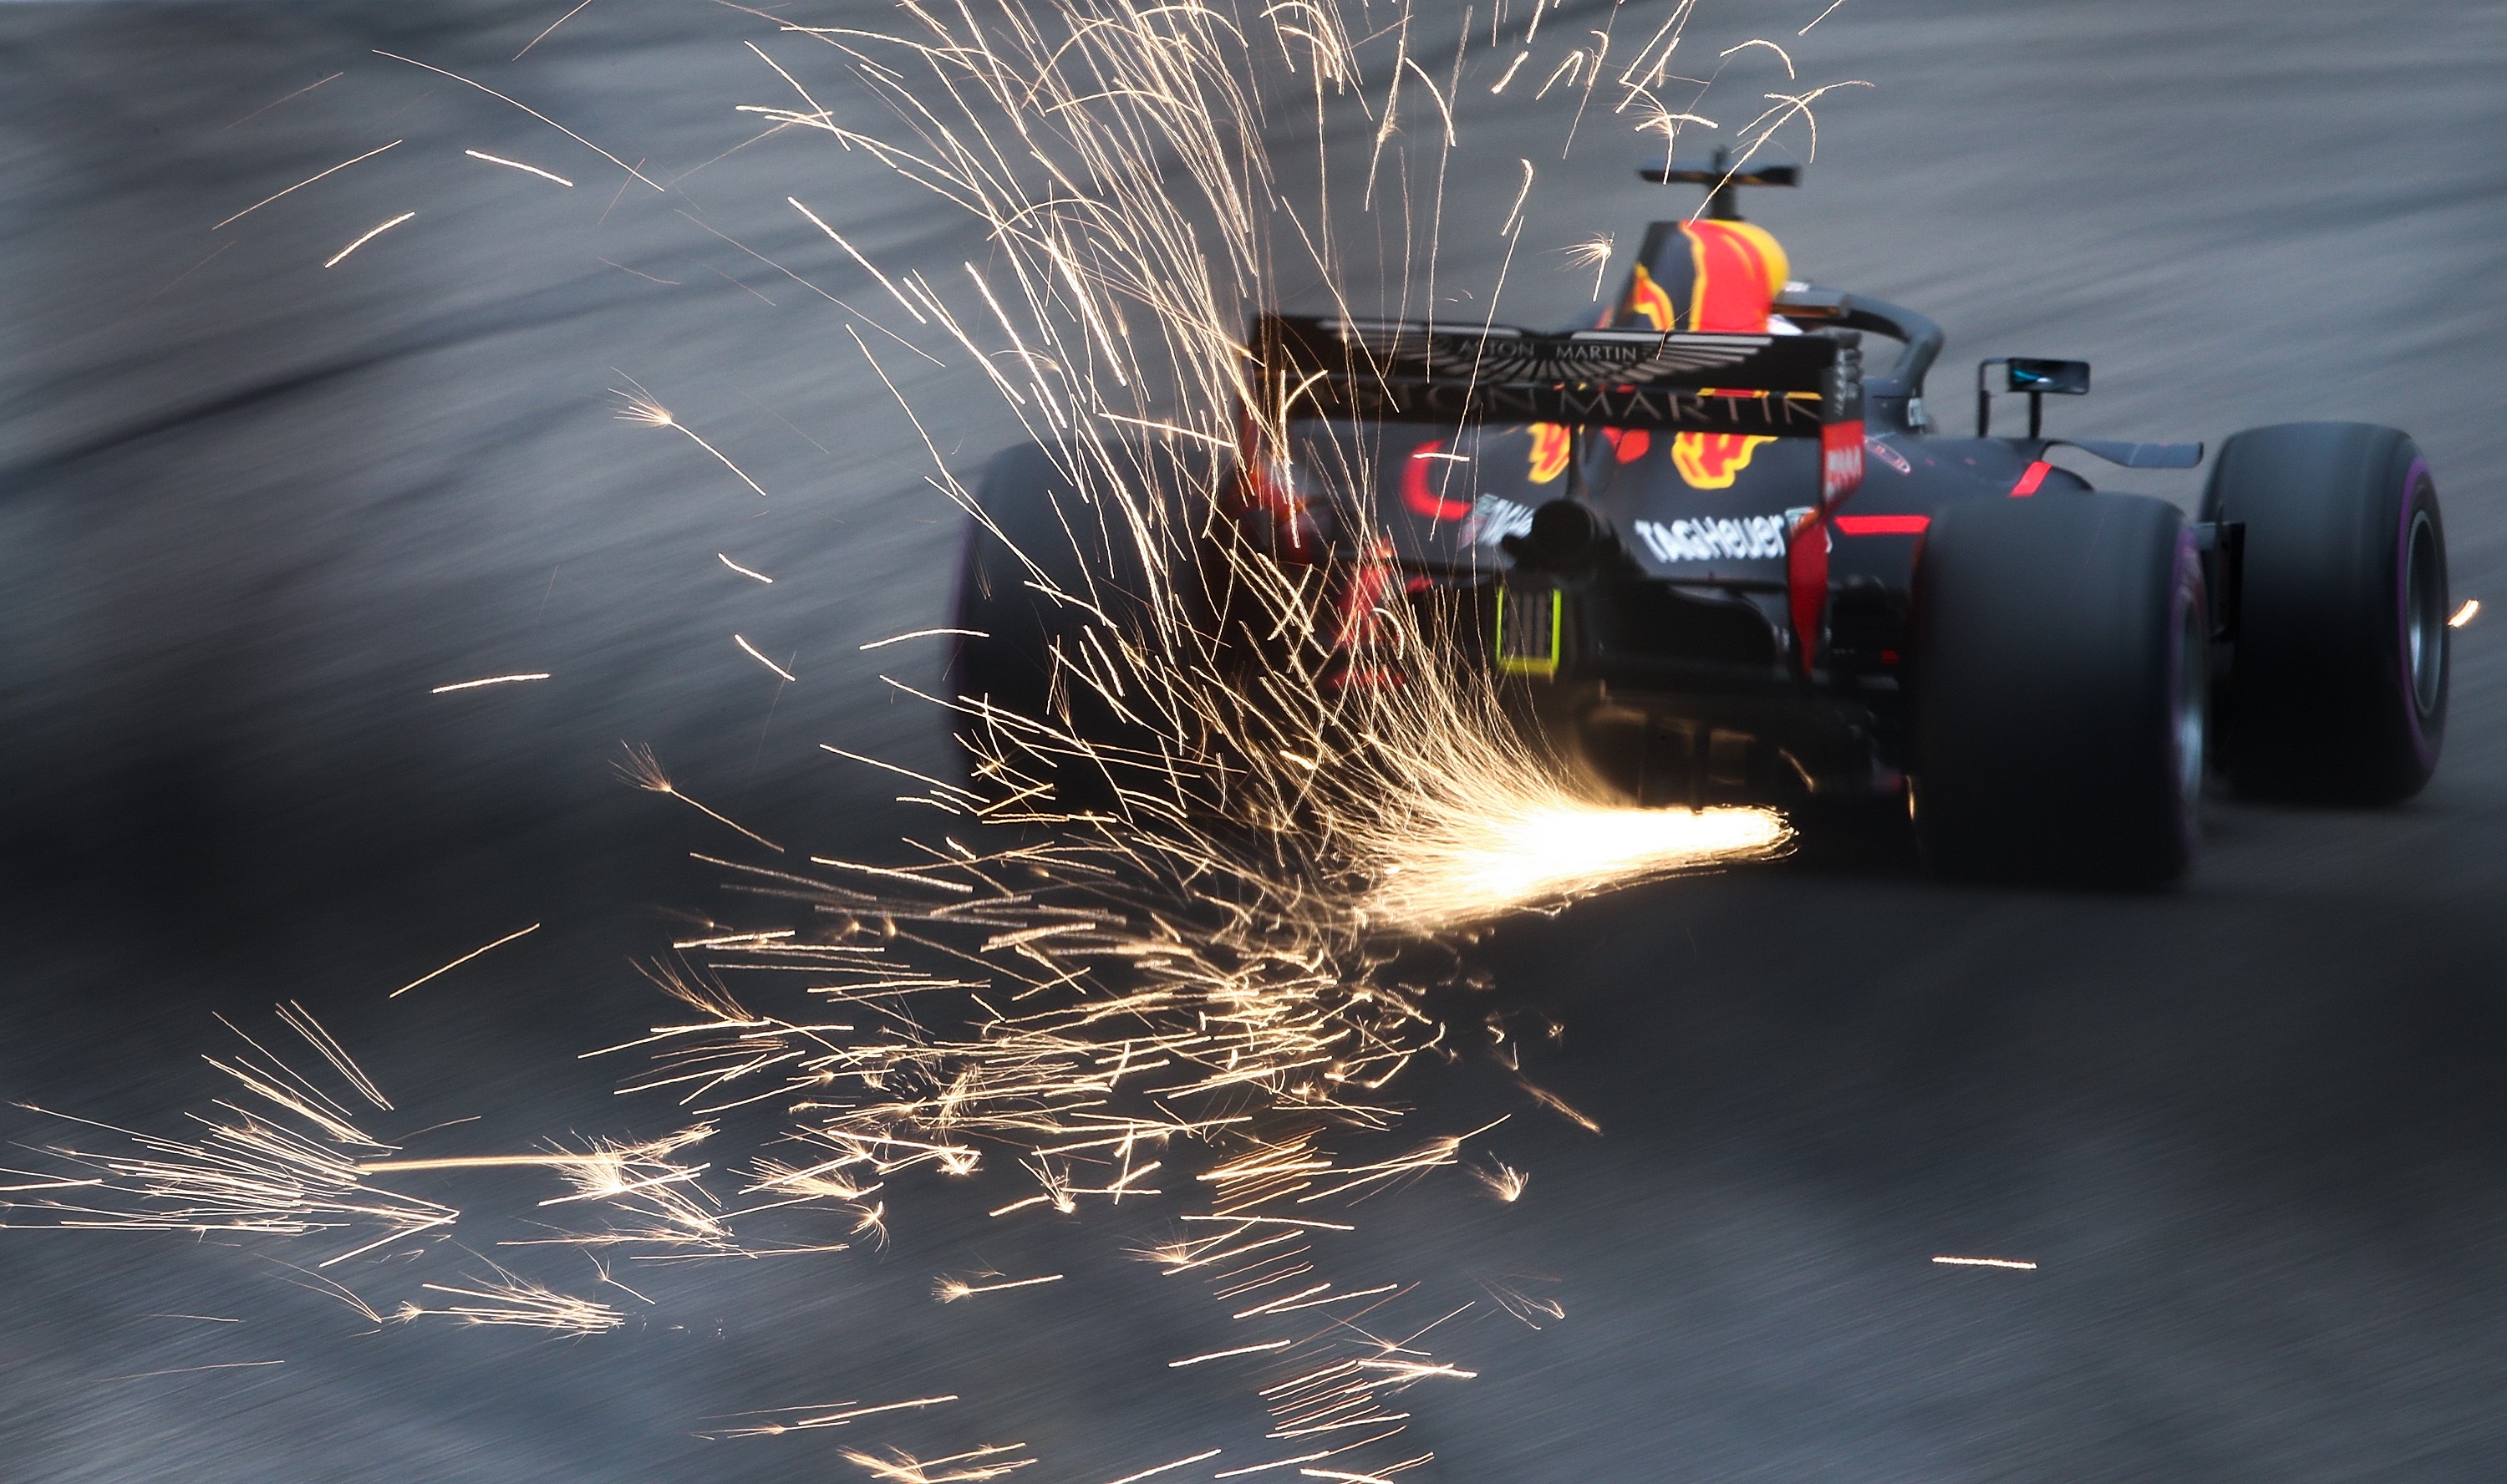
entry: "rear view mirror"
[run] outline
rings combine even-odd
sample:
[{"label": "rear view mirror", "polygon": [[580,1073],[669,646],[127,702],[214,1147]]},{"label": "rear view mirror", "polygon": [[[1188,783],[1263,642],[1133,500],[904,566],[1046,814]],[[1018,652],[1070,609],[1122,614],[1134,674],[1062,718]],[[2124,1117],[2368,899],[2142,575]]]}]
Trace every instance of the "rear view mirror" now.
[{"label": "rear view mirror", "polygon": [[2007,378],[2006,391],[2016,393],[2080,395],[2089,393],[2090,385],[2090,364],[2083,361],[2014,357],[2005,362]]},{"label": "rear view mirror", "polygon": [[[1977,386],[1979,438],[1989,436],[1991,396],[1997,391],[2029,396],[2028,437],[2033,440],[2041,437],[2043,398],[2045,394],[2083,395],[2089,391],[2090,364],[2085,361],[2025,357],[1991,358],[1979,362]],[[1997,384],[1987,374],[1997,366],[2004,372]]]}]

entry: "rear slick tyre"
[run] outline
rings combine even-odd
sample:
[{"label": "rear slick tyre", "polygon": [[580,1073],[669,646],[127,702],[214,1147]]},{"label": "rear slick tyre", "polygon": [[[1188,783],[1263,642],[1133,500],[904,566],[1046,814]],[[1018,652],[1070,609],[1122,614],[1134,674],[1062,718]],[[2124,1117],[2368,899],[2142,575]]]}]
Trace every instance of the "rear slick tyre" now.
[{"label": "rear slick tyre", "polygon": [[[978,702],[985,711],[962,714],[956,729],[971,759],[1004,754],[1052,782],[1054,802],[1068,812],[1112,812],[1133,769],[1124,759],[1157,755],[1158,739],[1095,687],[1077,678],[1105,668],[1098,659],[1153,632],[1159,616],[1154,583],[1128,525],[1129,515],[1088,501],[1044,448],[1029,443],[995,456],[973,493],[981,518],[969,522],[962,557],[954,625],[960,633],[948,682],[963,704]],[[1059,741],[1031,746],[1036,728],[993,717],[1000,712],[1076,741],[1080,755]],[[1085,604],[1049,596],[1044,589],[1086,597]]]},{"label": "rear slick tyre", "polygon": [[954,626],[961,631],[947,679],[961,706],[957,736],[978,769],[988,757],[1009,758],[1024,774],[1051,783],[1051,804],[1072,813],[1121,813],[1126,792],[1160,798],[1173,792],[1176,775],[1167,758],[1196,751],[1196,742],[1174,734],[1175,708],[1143,692],[1162,685],[1161,672],[1193,661],[1196,652],[1177,637],[1180,631],[1208,632],[1202,534],[1191,513],[1208,510],[1214,466],[1197,452],[1107,441],[1092,452],[1113,467],[1093,496],[1076,486],[1051,451],[1032,443],[997,454],[976,487],[960,570]]},{"label": "rear slick tyre", "polygon": [[1914,577],[1911,812],[1925,856],[1947,874],[2115,887],[2155,887],[2179,877],[2197,854],[2207,751],[2211,611],[2193,534],[2174,506],[2143,496],[2081,492],[1958,505],[1934,518]]},{"label": "rear slick tyre", "polygon": [[2221,691],[2222,748],[2230,777],[2240,793],[2260,798],[2335,803],[2389,804],[2418,793],[2438,764],[2446,721],[2451,645],[2444,526],[2432,479],[2416,444],[2399,430],[2367,424],[2323,422],[2276,425],[2239,432],[2223,446],[2204,495],[2203,519],[2244,525],[2234,657]]}]

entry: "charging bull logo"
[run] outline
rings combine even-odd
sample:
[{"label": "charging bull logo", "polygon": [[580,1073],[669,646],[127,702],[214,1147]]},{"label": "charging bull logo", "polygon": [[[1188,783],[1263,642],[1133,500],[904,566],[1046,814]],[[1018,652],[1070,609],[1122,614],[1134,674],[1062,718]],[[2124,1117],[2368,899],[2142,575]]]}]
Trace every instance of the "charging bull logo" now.
[{"label": "charging bull logo", "polygon": [[1738,474],[1749,465],[1759,446],[1774,442],[1775,438],[1753,435],[1685,432],[1674,437],[1672,459],[1684,482],[1693,489],[1726,489],[1732,487]]},{"label": "charging bull logo", "polygon": [[1571,451],[1571,435],[1566,425],[1551,423],[1533,423],[1530,428],[1532,443],[1529,467],[1529,480],[1535,484],[1544,484],[1556,480],[1566,470]]}]

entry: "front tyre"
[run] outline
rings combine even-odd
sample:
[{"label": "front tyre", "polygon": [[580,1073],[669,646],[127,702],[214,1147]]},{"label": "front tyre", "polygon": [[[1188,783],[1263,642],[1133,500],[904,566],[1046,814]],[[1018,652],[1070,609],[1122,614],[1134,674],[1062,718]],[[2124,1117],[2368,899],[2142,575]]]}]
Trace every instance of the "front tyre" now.
[{"label": "front tyre", "polygon": [[2176,508],[2147,496],[2063,492],[1953,506],[1933,520],[1914,582],[1912,786],[1913,822],[1927,857],[1949,874],[2130,887],[2159,885],[2179,876],[2197,853],[2206,762],[2210,607],[2194,537]]},{"label": "front tyre", "polygon": [[2450,665],[2449,597],[2443,522],[2427,463],[2407,434],[2367,424],[2320,422],[2270,426],[2237,433],[2223,446],[2204,495],[2203,518],[2245,526],[2234,659],[2221,695],[2227,771],[2240,792],[2259,797],[2326,802],[2389,803],[2416,794],[2435,771],[2444,736]]}]

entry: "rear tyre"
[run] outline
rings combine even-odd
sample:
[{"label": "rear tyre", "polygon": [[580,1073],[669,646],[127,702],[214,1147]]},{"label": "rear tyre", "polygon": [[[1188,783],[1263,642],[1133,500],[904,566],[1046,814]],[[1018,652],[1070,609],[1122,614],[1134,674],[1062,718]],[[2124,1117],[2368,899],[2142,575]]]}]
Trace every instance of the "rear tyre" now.
[{"label": "rear tyre", "polygon": [[1953,506],[1934,519],[1917,565],[1913,621],[1912,815],[1925,855],[1947,873],[2124,886],[2155,886],[2179,876],[2197,853],[2206,752],[2210,615],[2198,552],[2179,511],[2143,495],[2063,493]]},{"label": "rear tyre", "polygon": [[2227,772],[2240,792],[2259,797],[2328,802],[2388,803],[2414,795],[2427,782],[2439,758],[2446,720],[2451,644],[2444,527],[2430,472],[2412,439],[2396,430],[2363,423],[2280,424],[2237,433],[2221,450],[2203,499],[2204,519],[2244,525],[2234,662],[2220,694]]},{"label": "rear tyre", "polygon": [[[1105,501],[1086,502],[1042,447],[1027,444],[996,455],[973,495],[982,519],[970,522],[962,557],[955,627],[972,632],[959,636],[949,679],[955,695],[1054,729],[1084,743],[1095,756],[1070,756],[1067,743],[1042,742],[1031,752],[1021,743],[1033,731],[976,714],[962,715],[957,730],[974,755],[1006,750],[1027,770],[1050,777],[1056,806],[1072,811],[1112,809],[1128,777],[1160,753],[1159,737],[1106,691],[1138,692],[1114,657],[1125,642],[1155,647],[1160,605],[1130,514]],[[1045,587],[1086,599],[1085,604],[1048,596]],[[1112,685],[1091,684],[1085,676],[1110,674]]]}]

